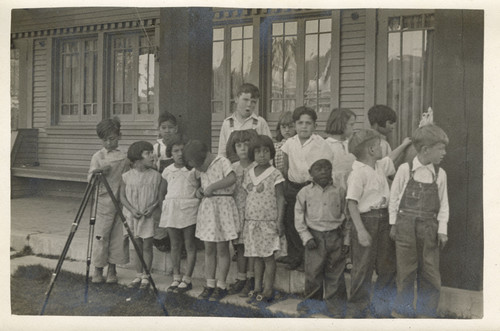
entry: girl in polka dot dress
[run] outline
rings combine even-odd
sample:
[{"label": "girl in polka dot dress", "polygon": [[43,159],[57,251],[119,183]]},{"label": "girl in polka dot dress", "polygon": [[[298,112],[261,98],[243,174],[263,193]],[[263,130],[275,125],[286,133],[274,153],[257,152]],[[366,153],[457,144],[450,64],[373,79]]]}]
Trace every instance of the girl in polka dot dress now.
[{"label": "girl in polka dot dress", "polygon": [[[230,261],[229,242],[237,238],[240,220],[237,207],[233,198],[236,176],[229,160],[224,157],[210,153],[207,146],[203,142],[196,140],[191,140],[184,148],[184,156],[187,166],[196,169],[201,180],[201,186],[196,195],[202,199],[198,210],[195,236],[204,242],[205,248],[205,271],[207,283],[203,291],[197,298],[216,302],[228,294],[226,282],[227,275],[229,271]],[[215,271],[218,271],[217,279]]]},{"label": "girl in polka dot dress", "polygon": [[275,253],[280,250],[280,238],[285,230],[283,222],[285,201],[283,190],[284,179],[280,171],[273,167],[270,162],[275,155],[275,149],[272,140],[267,136],[259,135],[249,148],[249,159],[257,163],[244,175],[243,186],[248,193],[246,201],[243,235],[246,256],[254,259],[255,283],[254,291],[251,295],[250,302],[270,302],[273,298],[273,287],[276,269]]}]

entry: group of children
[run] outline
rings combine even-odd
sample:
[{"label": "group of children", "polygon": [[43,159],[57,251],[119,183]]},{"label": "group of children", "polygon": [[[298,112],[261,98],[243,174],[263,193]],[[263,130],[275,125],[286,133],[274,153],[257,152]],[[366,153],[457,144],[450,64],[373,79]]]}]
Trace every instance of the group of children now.
[{"label": "group of children", "polygon": [[[288,269],[305,271],[305,299],[297,307],[302,312],[312,312],[314,302],[323,301],[331,315],[342,317],[392,317],[436,316],[440,288],[439,251],[447,242],[448,203],[445,172],[439,166],[449,140],[443,130],[432,124],[422,126],[393,151],[385,138],[392,130],[396,120],[396,113],[387,106],[376,105],[368,111],[371,128],[354,133],[355,113],[347,109],[333,109],[326,125],[326,139],[315,134],[317,115],[313,109],[304,106],[282,114],[278,123],[276,141],[272,140],[267,121],[254,113],[259,97],[259,89],[251,84],[242,84],[236,96],[236,111],[222,123],[218,155],[212,154],[205,143],[195,140],[185,141],[179,133],[176,118],[168,113],[161,114],[159,121],[160,138],[155,146],[143,141],[132,143],[126,155],[119,151],[120,125],[116,119],[103,120],[96,128],[104,147],[93,156],[89,176],[96,171],[103,172],[120,200],[147,267],[151,268],[154,232],[165,228],[170,238],[174,279],[166,291],[180,293],[193,289],[191,279],[196,259],[195,237],[204,242],[206,284],[198,299],[217,301],[229,294],[238,294],[252,303],[267,303],[273,300],[277,261],[285,263]],[[96,229],[93,282],[116,282],[116,265],[128,262],[128,248],[120,222],[105,192],[101,192]],[[136,266],[137,276],[129,286],[147,288],[150,284],[138,259]],[[412,142],[418,156],[396,169],[395,162]],[[229,286],[226,282],[231,262],[230,243],[234,246],[237,274],[235,282]],[[346,264],[352,262],[350,292],[348,297],[344,276]],[[187,255],[185,275],[181,275],[180,264],[183,241]],[[414,310],[414,279],[418,279],[418,297]],[[102,272],[107,263],[109,267],[106,280]],[[373,270],[378,277],[372,287]]]}]

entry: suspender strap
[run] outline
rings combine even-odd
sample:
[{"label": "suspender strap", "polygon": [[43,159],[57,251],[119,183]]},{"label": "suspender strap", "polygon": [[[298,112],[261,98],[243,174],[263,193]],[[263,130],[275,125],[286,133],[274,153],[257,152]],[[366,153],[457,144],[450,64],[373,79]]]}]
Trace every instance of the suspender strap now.
[{"label": "suspender strap", "polygon": [[157,155],[159,159],[161,156],[161,151],[160,153],[161,147],[159,142],[158,144],[157,151]]},{"label": "suspender strap", "polygon": [[[232,132],[234,129],[234,119],[231,117],[228,118],[230,130]],[[257,118],[253,118],[252,121],[252,129],[256,129],[258,125],[258,120]]]},{"label": "suspender strap", "polygon": [[231,116],[229,119],[229,124],[231,131],[234,129],[234,120]]},{"label": "suspender strap", "polygon": [[253,118],[253,129],[256,129],[258,124],[258,120],[255,118]]}]

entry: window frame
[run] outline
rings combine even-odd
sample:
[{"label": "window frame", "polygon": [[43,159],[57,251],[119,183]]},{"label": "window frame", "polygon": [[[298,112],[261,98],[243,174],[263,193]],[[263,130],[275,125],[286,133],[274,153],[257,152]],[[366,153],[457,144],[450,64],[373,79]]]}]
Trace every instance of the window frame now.
[{"label": "window frame", "polygon": [[[88,34],[76,36],[74,35],[61,37],[54,40],[52,50],[53,50],[52,57],[55,68],[51,76],[53,80],[51,86],[53,86],[54,122],[55,125],[63,125],[79,123],[94,123],[102,117],[102,108],[99,101],[99,68],[100,64],[99,53],[99,38],[98,34]],[[95,94],[96,106],[96,114],[86,115],[83,114],[84,98],[84,77],[83,73],[85,64],[81,57],[79,60],[80,83],[79,99],[77,103],[78,107],[78,114],[74,115],[62,115],[62,88],[63,82],[62,71],[62,46],[65,41],[71,41],[72,39],[78,43],[79,50],[78,54],[85,54],[85,50],[80,51],[85,44],[86,41],[95,40],[96,46],[96,60],[95,58],[96,72],[94,78],[96,86]]]},{"label": "window frame", "polygon": [[[154,122],[158,115],[158,66],[156,55],[154,58],[154,88],[155,92],[153,96],[153,114],[138,114],[138,80],[140,37],[144,36],[144,30],[134,30],[129,30],[107,33],[105,47],[107,55],[105,59],[107,64],[106,77],[107,82],[105,91],[106,97],[105,110],[111,117],[118,116],[123,123],[146,122]],[[131,81],[133,82],[131,108],[132,106],[132,114],[114,114],[113,111],[114,89],[113,89],[115,81],[114,76],[114,53],[113,42],[115,37],[128,36],[132,36],[133,41],[132,56],[132,76]],[[146,30],[150,40],[153,44],[153,49],[157,49],[158,40],[157,36],[159,32],[151,28]]]},{"label": "window frame", "polygon": [[262,93],[263,97],[262,103],[266,110],[266,118],[268,122],[277,122],[283,112],[271,112],[272,92],[272,57],[271,53],[272,49],[272,23],[297,21],[297,42],[298,48],[296,56],[297,69],[296,80],[296,91],[301,91],[296,93],[295,103],[295,107],[303,106],[305,101],[304,92],[304,82],[305,60],[306,21],[313,20],[319,20],[328,18],[332,20],[330,52],[331,54],[330,65],[333,70],[330,75],[330,111],[322,112],[317,112],[318,117],[318,121],[325,121],[328,117],[332,109],[338,107],[338,89],[334,90],[338,85],[339,77],[338,66],[334,66],[339,60],[339,28],[340,23],[338,11],[334,10],[324,11],[319,12],[309,13],[305,15],[277,16],[268,16],[263,18],[264,32],[265,37],[263,42],[265,46],[261,48],[268,53],[263,57],[268,60],[264,67],[266,71],[262,74],[266,81],[262,86],[266,87]]},{"label": "window frame", "polygon": [[[377,48],[376,52],[377,56],[376,73],[376,104],[387,104],[387,92],[388,66],[387,62],[388,58],[388,51],[389,33],[388,28],[389,18],[398,16],[402,17],[418,15],[435,14],[435,9],[404,9],[400,10],[379,10],[377,17]],[[401,129],[402,122],[407,120],[406,118],[402,119],[399,113],[398,116],[398,124],[395,129],[389,140],[391,146],[396,146],[400,144],[404,137],[402,137]],[[433,107],[433,99],[431,96],[431,107]],[[404,31],[416,31],[412,29]]]}]

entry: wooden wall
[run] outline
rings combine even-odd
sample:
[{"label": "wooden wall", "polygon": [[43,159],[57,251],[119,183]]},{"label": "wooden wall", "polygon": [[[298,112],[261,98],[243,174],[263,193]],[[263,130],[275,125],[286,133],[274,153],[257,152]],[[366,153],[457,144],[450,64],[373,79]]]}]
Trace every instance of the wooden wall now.
[{"label": "wooden wall", "polygon": [[434,74],[434,88],[435,122],[446,131],[450,140],[442,167],[447,171],[450,209],[450,218],[448,226],[449,243],[441,254],[441,269],[443,285],[473,290],[482,290],[483,282],[483,245],[482,152],[482,102],[483,80],[483,11],[439,10],[436,13],[436,43]]}]

